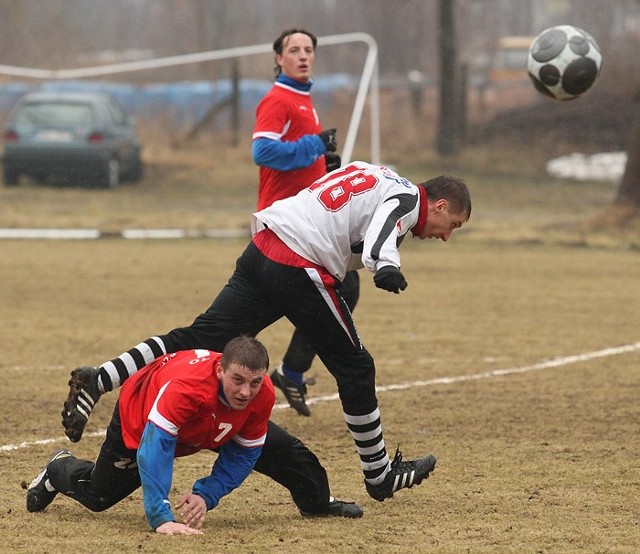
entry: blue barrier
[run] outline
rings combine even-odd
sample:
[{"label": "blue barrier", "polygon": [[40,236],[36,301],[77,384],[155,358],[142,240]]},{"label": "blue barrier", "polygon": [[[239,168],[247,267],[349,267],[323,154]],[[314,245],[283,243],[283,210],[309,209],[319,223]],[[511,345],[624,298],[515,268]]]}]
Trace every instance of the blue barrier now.
[{"label": "blue barrier", "polygon": [[[0,84],[0,110],[6,114],[23,94],[36,90],[55,91],[100,91],[110,93],[121,103],[128,113],[140,121],[151,120],[163,114],[167,123],[180,127],[199,121],[213,105],[227,98],[232,93],[232,81],[229,79],[216,81],[184,81],[143,85],[136,85],[103,81],[45,81],[39,84],[16,82]],[[356,90],[358,78],[344,74],[334,74],[317,77],[313,89],[314,103],[325,119],[331,107],[333,94],[339,89]],[[271,80],[241,79],[239,85],[241,112],[248,114],[252,117],[259,102],[273,84]],[[216,124],[226,124],[229,114],[224,112],[216,120]]]}]

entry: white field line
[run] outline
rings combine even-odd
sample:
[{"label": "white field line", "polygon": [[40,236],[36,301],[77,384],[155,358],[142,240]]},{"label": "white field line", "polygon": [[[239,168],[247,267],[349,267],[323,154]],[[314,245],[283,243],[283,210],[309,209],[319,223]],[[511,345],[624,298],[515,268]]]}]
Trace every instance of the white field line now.
[{"label": "white field line", "polygon": [[0,239],[17,239],[86,240],[122,238],[135,240],[140,239],[172,239],[195,238],[241,238],[250,236],[249,227],[236,229],[208,229],[204,231],[193,229],[126,229],[116,232],[103,232],[97,229],[18,228],[0,228]]},{"label": "white field line", "polygon": [[[634,352],[640,350],[640,342],[580,354],[556,358],[530,365],[518,367],[499,369],[478,373],[449,377],[444,377],[376,387],[378,393],[437,385],[445,385],[476,380],[489,379],[560,367],[576,363]],[[24,442],[17,444],[8,444],[0,446],[0,453],[54,443],[67,441],[67,437],[61,436],[59,437]],[[307,399],[307,404],[315,404],[338,400],[338,393],[324,396]],[[91,437],[104,436],[106,429],[87,433],[83,437]],[[274,410],[284,409],[289,407],[288,403],[281,403],[274,406]]]}]

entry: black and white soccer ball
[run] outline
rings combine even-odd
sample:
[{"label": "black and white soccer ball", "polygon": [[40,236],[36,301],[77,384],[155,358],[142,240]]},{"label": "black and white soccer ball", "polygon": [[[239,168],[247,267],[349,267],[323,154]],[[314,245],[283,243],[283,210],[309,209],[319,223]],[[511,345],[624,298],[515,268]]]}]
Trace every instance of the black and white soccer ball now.
[{"label": "black and white soccer ball", "polygon": [[579,97],[590,89],[597,79],[601,70],[602,58],[600,48],[592,36],[582,29],[569,25],[562,25],[545,29],[536,37],[529,48],[527,64],[528,73],[536,89],[542,93],[558,100],[569,100]]}]

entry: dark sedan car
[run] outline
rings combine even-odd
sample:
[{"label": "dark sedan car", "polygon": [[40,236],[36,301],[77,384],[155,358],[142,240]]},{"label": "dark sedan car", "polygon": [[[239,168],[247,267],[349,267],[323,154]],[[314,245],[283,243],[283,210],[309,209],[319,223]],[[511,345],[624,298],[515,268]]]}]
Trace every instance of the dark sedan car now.
[{"label": "dark sedan car", "polygon": [[111,188],[125,180],[138,181],[142,175],[141,147],[130,118],[114,98],[104,93],[35,92],[24,95],[12,110],[5,125],[3,162],[5,186],[18,186],[20,176],[25,175],[43,183],[50,177],[62,178],[88,186]]}]

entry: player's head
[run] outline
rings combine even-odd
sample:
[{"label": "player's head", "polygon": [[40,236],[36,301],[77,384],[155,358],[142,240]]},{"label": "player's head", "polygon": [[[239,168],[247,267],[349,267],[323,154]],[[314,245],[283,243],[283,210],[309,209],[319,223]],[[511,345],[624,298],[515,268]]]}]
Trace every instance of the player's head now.
[{"label": "player's head", "polygon": [[312,33],[306,30],[293,28],[283,31],[279,37],[274,41],[273,45],[276,67],[273,69],[277,77],[281,73],[291,78],[301,82],[306,82],[310,79],[312,75],[315,56],[315,50],[317,46],[317,37]]},{"label": "player's head", "polygon": [[428,203],[427,219],[423,229],[416,236],[421,239],[430,238],[435,238],[447,241],[455,229],[460,228],[471,216],[471,199],[469,190],[463,180],[449,175],[441,175],[418,185],[424,187],[426,191]]},{"label": "player's head", "polygon": [[239,410],[245,409],[249,403],[258,393],[262,385],[265,376],[269,368],[269,357],[267,351],[260,341],[252,337],[240,336],[229,341],[223,351],[218,370],[218,377],[222,385],[225,397],[232,409]]}]

